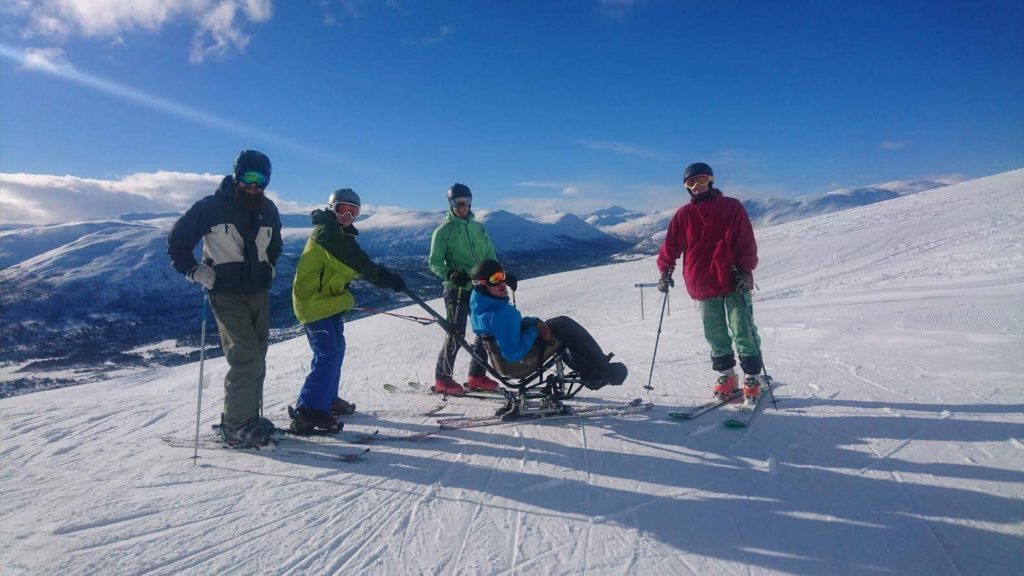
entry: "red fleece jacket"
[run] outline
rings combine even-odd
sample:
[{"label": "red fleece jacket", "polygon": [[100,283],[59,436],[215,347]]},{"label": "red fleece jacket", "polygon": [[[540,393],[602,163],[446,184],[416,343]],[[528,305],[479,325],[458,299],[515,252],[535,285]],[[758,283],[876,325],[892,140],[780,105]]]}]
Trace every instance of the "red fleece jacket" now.
[{"label": "red fleece jacket", "polygon": [[666,237],[661,247],[657,261],[659,271],[673,270],[679,257],[683,254],[683,275],[687,291],[694,300],[702,300],[725,295],[735,290],[734,280],[730,269],[732,265],[751,273],[757,266],[757,248],[751,223],[742,203],[733,198],[723,196],[720,190],[712,189],[710,198],[705,200],[693,200],[679,209],[670,221]]}]

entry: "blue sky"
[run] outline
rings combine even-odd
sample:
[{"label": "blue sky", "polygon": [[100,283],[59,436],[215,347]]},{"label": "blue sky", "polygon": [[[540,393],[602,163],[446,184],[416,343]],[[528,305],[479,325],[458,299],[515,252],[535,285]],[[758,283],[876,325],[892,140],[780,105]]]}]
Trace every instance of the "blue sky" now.
[{"label": "blue sky", "polygon": [[[535,212],[556,209],[584,212],[613,203],[640,209],[667,208],[683,201],[680,172],[691,161],[707,161],[716,169],[721,189],[740,198],[802,195],[893,180],[984,176],[1024,166],[1024,1],[922,2],[713,2],[598,0],[517,2],[189,0],[24,0],[0,3],[0,174],[0,207],[13,214],[29,194],[12,183],[12,174],[33,175],[37,186],[70,186],[47,176],[69,176],[127,195],[163,173],[159,191],[174,186],[174,175],[227,174],[236,151],[252,147],[266,152],[275,164],[271,191],[289,208],[320,204],[334,188],[353,187],[368,204],[428,209],[444,207],[444,190],[457,180],[473,187],[476,206]],[[203,193],[189,190],[180,202]]]}]

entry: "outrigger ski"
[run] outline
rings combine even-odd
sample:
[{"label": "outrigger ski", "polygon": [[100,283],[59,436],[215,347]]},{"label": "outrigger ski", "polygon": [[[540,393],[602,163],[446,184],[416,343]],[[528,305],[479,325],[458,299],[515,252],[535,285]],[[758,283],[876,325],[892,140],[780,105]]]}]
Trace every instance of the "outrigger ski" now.
[{"label": "outrigger ski", "polygon": [[737,389],[733,394],[723,398],[716,398],[703,404],[695,406],[683,411],[672,411],[668,412],[669,418],[681,420],[690,420],[720,407],[742,397],[742,389]]}]

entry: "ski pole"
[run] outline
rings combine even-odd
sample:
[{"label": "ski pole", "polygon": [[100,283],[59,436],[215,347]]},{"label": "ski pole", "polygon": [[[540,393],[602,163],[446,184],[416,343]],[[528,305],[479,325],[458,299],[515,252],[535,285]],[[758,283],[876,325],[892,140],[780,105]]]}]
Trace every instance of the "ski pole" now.
[{"label": "ski pole", "polygon": [[205,348],[206,342],[205,338],[207,321],[208,291],[203,289],[203,299],[201,311],[201,352],[199,368],[199,375],[196,422],[194,446],[193,464],[195,464],[198,457],[198,445],[201,409],[203,381],[203,375],[205,356]]},{"label": "ski pole", "polygon": [[[774,396],[773,387],[771,386],[772,378],[767,371],[763,359],[763,353],[761,349],[759,339],[758,340],[758,352],[762,360],[762,372],[769,382],[768,389],[773,407],[777,410],[777,402]],[[744,304],[748,313],[748,321],[752,330],[756,331],[756,327],[754,323],[752,309],[752,293],[748,292],[751,301],[747,302],[744,298]],[[756,289],[756,284],[754,286]]]},{"label": "ski pole", "polygon": [[656,339],[649,376],[649,380],[647,385],[642,387],[648,391],[653,390],[651,383],[653,376],[653,372],[658,345],[660,340],[660,336],[662,329],[662,324],[668,299],[668,291],[666,291],[664,295],[658,327]]}]

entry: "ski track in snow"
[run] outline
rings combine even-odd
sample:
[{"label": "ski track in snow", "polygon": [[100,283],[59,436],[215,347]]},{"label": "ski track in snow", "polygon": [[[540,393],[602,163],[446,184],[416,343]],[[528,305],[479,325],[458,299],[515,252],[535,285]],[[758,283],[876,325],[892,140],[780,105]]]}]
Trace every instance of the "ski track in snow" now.
[{"label": "ski track in snow", "polygon": [[[355,463],[330,462],[283,451],[251,452],[204,448],[194,463],[191,447],[169,447],[166,438],[191,440],[195,425],[196,364],[0,401],[0,574],[503,574],[669,575],[692,574],[1007,574],[1024,572],[1024,275],[1024,170],[756,232],[761,253],[755,309],[769,372],[776,378],[777,411],[766,397],[748,429],[725,429],[728,406],[689,421],[669,421],[666,412],[706,400],[713,380],[697,312],[678,288],[664,324],[649,394],[640,387],[647,382],[658,316],[641,317],[634,282],[656,278],[652,258],[522,281],[517,297],[520,310],[532,316],[572,315],[631,369],[626,385],[580,394],[581,405],[641,398],[655,402],[652,412],[444,431],[417,442],[374,442],[370,453]],[[407,433],[431,429],[437,418],[488,413],[493,401],[453,398],[433,417],[420,416],[439,399],[425,393],[388,394],[380,385],[415,381],[432,372],[441,331],[378,315],[348,324],[342,395],[359,403],[360,415],[346,420],[346,431]],[[271,346],[263,412],[281,425],[307,371],[310,353],[304,338]],[[201,428],[219,420],[226,363],[219,358],[206,361]],[[311,442],[310,449],[328,454],[348,453],[353,445]],[[464,374],[469,364],[462,352],[455,373]]]}]

